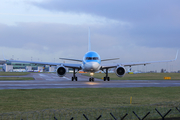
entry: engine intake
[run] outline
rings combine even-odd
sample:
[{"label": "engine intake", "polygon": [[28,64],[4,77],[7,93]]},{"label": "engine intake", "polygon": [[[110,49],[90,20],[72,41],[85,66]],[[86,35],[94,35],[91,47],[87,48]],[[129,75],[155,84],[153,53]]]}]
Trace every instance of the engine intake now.
[{"label": "engine intake", "polygon": [[57,68],[57,74],[60,78],[61,77],[65,76],[66,72],[66,68],[63,66],[61,66]]},{"label": "engine intake", "polygon": [[123,77],[125,75],[126,71],[126,69],[124,67],[120,66],[121,67],[117,67],[115,70],[116,75],[119,77]]}]

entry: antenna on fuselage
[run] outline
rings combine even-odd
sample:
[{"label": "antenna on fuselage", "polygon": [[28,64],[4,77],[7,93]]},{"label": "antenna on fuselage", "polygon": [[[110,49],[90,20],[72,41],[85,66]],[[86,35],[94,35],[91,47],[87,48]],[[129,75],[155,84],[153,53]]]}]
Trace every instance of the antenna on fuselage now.
[{"label": "antenna on fuselage", "polygon": [[91,46],[90,33],[90,26],[89,28],[89,34],[88,39],[89,37],[88,46],[88,51],[91,51]]}]

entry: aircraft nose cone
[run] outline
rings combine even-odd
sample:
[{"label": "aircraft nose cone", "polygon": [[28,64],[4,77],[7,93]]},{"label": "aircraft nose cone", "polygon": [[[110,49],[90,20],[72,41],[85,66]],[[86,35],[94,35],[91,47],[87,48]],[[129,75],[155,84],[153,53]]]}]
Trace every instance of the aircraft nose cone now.
[{"label": "aircraft nose cone", "polygon": [[99,63],[95,63],[97,62],[93,63],[92,62],[92,67],[93,69],[97,69],[99,67]]},{"label": "aircraft nose cone", "polygon": [[95,62],[91,62],[86,64],[86,69],[88,69],[90,71],[94,71],[98,70],[99,66],[99,63]]}]

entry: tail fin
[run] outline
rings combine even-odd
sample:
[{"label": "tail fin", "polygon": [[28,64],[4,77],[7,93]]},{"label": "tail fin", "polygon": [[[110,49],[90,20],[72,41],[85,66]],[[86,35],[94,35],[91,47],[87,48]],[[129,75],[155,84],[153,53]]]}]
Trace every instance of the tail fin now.
[{"label": "tail fin", "polygon": [[2,52],[4,60],[7,60],[4,55],[4,51],[2,49]]},{"label": "tail fin", "polygon": [[91,51],[91,46],[90,33],[90,26],[89,28],[89,38],[88,47],[88,51]]}]

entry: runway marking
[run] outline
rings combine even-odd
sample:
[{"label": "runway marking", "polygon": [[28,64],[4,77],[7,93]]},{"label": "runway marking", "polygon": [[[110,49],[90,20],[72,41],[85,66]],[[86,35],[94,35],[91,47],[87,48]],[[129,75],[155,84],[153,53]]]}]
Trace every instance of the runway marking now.
[{"label": "runway marking", "polygon": [[54,79],[45,79],[49,81],[54,81]]},{"label": "runway marking", "polygon": [[59,79],[61,77],[53,77],[51,78]]},{"label": "runway marking", "polygon": [[66,77],[62,77],[68,80],[72,80]]},{"label": "runway marking", "polygon": [[38,75],[41,76],[45,76],[47,75],[41,74]]},{"label": "runway marking", "polygon": [[150,84],[148,85],[153,84],[169,84],[167,83],[121,83],[124,84]]}]

